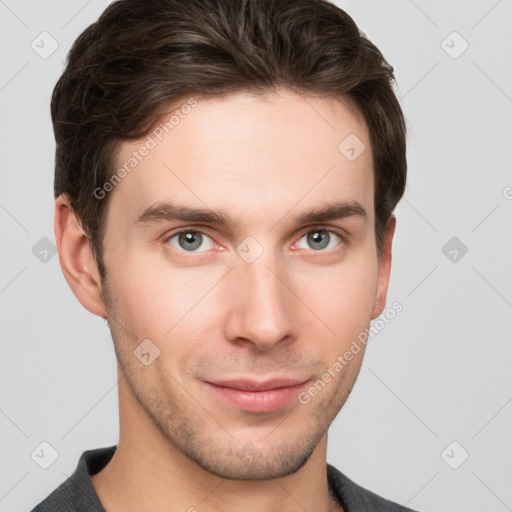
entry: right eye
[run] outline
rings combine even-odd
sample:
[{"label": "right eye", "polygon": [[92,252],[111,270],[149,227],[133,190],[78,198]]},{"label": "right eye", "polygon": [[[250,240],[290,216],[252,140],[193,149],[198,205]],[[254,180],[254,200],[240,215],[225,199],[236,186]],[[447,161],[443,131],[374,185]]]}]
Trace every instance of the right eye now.
[{"label": "right eye", "polygon": [[[165,240],[176,249],[185,252],[204,252],[213,248],[213,240],[204,232],[198,229],[183,229],[174,233]],[[204,245],[205,240],[207,242],[206,247],[198,251],[197,249]]]}]

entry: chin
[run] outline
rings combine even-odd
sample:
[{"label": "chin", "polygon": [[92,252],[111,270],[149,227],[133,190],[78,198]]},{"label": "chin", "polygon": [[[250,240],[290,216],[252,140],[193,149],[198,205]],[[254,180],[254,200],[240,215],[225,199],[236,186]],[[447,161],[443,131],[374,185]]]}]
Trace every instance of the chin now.
[{"label": "chin", "polygon": [[281,444],[277,447],[271,446],[260,448],[251,442],[245,443],[241,448],[228,446],[223,447],[219,445],[215,447],[208,443],[201,443],[197,444],[190,438],[185,450],[181,449],[184,454],[203,469],[209,473],[228,480],[251,481],[269,480],[284,477],[300,470],[308,461],[324,433],[320,433],[314,436],[304,436],[292,444]]}]

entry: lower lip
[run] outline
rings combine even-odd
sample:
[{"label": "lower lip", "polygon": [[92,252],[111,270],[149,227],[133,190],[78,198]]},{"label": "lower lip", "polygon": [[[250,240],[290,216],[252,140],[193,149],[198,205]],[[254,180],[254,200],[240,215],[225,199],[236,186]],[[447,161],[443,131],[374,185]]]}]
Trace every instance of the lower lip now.
[{"label": "lower lip", "polygon": [[275,411],[285,407],[295,400],[301,390],[307,383],[305,382],[297,385],[261,391],[249,391],[217,386],[211,383],[205,382],[208,387],[219,396],[232,405],[242,410],[251,412],[262,413]]}]

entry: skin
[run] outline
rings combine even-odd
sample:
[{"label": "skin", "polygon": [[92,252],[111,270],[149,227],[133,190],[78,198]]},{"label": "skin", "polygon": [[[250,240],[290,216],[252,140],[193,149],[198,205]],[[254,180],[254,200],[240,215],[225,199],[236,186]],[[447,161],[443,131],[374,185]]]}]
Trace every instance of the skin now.
[{"label": "skin", "polygon": [[[89,311],[109,320],[118,361],[120,426],[119,446],[111,462],[91,480],[107,512],[188,510],[213,511],[316,511],[343,510],[329,495],[326,474],[327,430],[355,384],[364,353],[363,349],[305,406],[297,400],[272,413],[246,412],[220,399],[203,381],[244,377],[261,380],[279,376],[317,380],[349,348],[352,341],[384,310],[389,280],[395,219],[391,216],[380,259],[377,255],[374,230],[373,165],[367,128],[356,112],[340,100],[300,96],[282,88],[260,97],[241,92],[222,98],[197,98],[199,104],[111,191],[104,246],[107,281],[102,283],[89,245],[64,196],[56,200],[55,227],[60,262],[67,281],[81,304]],[[225,211],[238,223],[236,228],[170,219],[149,223],[136,223],[139,216],[153,203],[174,200],[191,207]],[[294,219],[304,211],[335,200],[358,202],[368,217],[354,216],[308,225],[297,224]],[[349,161],[337,148],[348,134],[355,134],[368,148],[354,161]],[[133,353],[143,339],[151,339],[161,354],[147,367]],[[253,237],[264,250],[251,264],[244,260],[235,250],[248,237]],[[195,249],[175,235],[177,228],[199,228],[208,233]],[[121,166],[145,139],[123,144],[117,160]],[[307,235],[319,230],[330,238],[327,248],[320,248]]]}]

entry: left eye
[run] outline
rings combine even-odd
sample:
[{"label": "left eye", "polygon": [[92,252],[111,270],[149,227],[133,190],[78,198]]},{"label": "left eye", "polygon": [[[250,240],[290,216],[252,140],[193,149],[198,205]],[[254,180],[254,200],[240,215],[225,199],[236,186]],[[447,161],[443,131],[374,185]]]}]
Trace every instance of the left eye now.
[{"label": "left eye", "polygon": [[[172,246],[179,250],[183,250],[187,252],[202,252],[207,251],[213,248],[213,242],[211,238],[202,231],[194,230],[185,230],[176,233],[168,238],[167,240],[170,244]],[[196,249],[202,246],[202,250],[197,251]],[[176,245],[173,241],[175,238],[178,245]],[[208,243],[202,243],[206,241]]]},{"label": "left eye", "polygon": [[[307,244],[309,244],[309,247],[303,247],[297,246],[301,248],[317,250],[330,249],[334,247],[342,240],[341,237],[332,231],[325,229],[317,229],[307,233],[299,240],[298,244],[305,239]],[[337,238],[338,242],[335,242]]]}]

